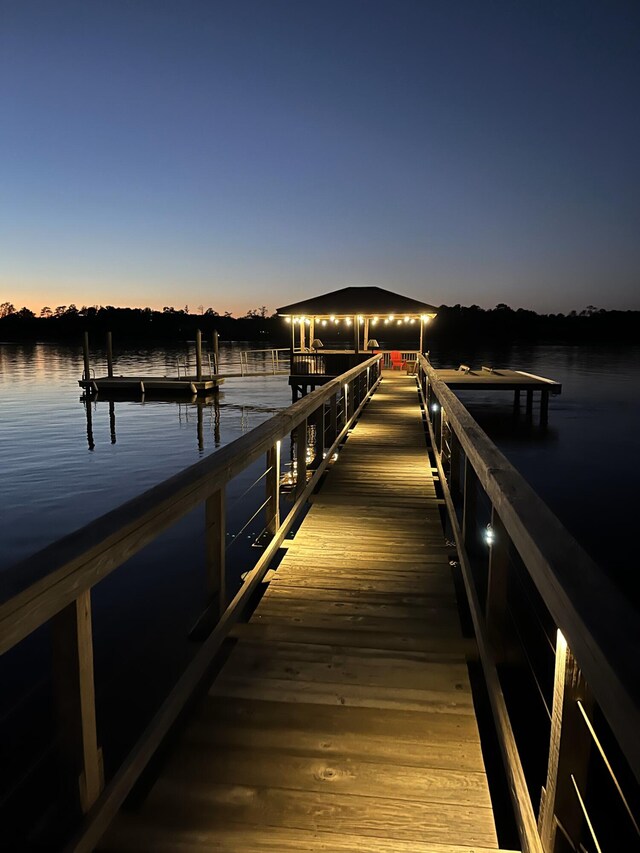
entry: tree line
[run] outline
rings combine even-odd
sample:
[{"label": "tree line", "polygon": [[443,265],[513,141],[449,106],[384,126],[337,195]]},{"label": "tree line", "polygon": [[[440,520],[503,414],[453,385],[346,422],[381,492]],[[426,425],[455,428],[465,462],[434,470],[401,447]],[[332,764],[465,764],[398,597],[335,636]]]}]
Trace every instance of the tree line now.
[{"label": "tree line", "polygon": [[[290,328],[275,314],[269,314],[265,305],[236,318],[229,311],[220,314],[213,309],[200,306],[194,311],[167,306],[161,311],[148,308],[122,308],[110,306],[69,306],[45,307],[37,315],[26,307],[17,309],[9,302],[0,303],[0,340],[78,340],[84,330],[95,336],[111,331],[120,339],[132,342],[142,340],[166,343],[193,339],[198,328],[207,335],[217,330],[223,340],[266,341],[287,346],[290,339]],[[503,302],[491,309],[484,309],[476,305],[440,305],[436,319],[429,325],[428,338],[434,342],[449,342],[462,335],[466,341],[489,341],[493,343],[563,341],[591,342],[602,341],[636,342],[640,311],[603,310],[591,305],[581,310],[564,313],[539,314],[527,309],[513,309]],[[385,330],[384,335],[395,341],[407,336],[407,330]]]}]

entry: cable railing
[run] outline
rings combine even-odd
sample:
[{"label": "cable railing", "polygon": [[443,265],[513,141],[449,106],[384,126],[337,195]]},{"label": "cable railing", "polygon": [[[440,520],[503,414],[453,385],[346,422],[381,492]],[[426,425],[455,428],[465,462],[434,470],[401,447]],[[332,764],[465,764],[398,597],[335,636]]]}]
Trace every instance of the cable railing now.
[{"label": "cable railing", "polygon": [[[207,674],[226,637],[259,588],[274,558],[348,432],[380,381],[380,356],[375,356],[331,381],[221,449],[9,570],[8,587],[20,590],[0,605],[0,654],[4,654],[47,624],[52,631],[54,651],[53,688],[59,699],[56,706],[65,712],[55,739],[63,758],[66,779],[72,781],[78,813],[87,815],[81,831],[70,847],[75,850],[92,850],[152,756]],[[94,675],[91,591],[121,566],[193,510],[204,505],[206,594],[201,615],[191,634],[202,643],[127,759],[106,778],[96,714],[96,687]],[[226,558],[232,546],[259,518],[265,546],[236,593],[230,590]],[[250,518],[227,537],[226,484],[262,458],[266,459],[263,470],[240,496]],[[284,441],[290,441],[290,495],[282,488],[286,466],[282,458]],[[248,494],[264,490],[262,496],[248,503]]]},{"label": "cable railing", "polygon": [[[418,355],[418,382],[448,513],[448,527],[457,547],[459,568],[467,595],[523,851],[527,853],[556,853],[561,850],[610,851],[638,849],[640,758],[638,661],[640,653],[640,632],[636,613],[470,416],[456,395],[438,378],[427,358]],[[529,674],[533,692],[525,695],[512,685],[518,670]],[[554,648],[548,659],[550,632]]]}]

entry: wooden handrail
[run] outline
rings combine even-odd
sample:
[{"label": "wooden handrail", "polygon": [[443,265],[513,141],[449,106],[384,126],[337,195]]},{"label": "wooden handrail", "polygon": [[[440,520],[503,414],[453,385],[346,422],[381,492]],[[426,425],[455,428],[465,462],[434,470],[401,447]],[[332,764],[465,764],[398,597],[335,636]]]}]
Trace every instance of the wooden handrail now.
[{"label": "wooden handrail", "polygon": [[556,625],[562,632],[636,777],[640,782],[639,698],[638,669],[637,662],[640,656],[640,629],[635,611],[559,521],[525,480],[491,441],[453,392],[441,381],[426,358],[420,354],[419,366],[440,406],[446,413],[446,419],[533,581]]},{"label": "wooden handrail", "polygon": [[376,363],[380,357],[374,356],[304,397],[284,411],[275,415],[245,435],[181,472],[54,543],[8,570],[2,579],[10,589],[20,583],[29,585],[0,605],[0,654],[11,648],[130,558],[170,526],[219,489],[274,445],[276,441],[289,434],[314,411],[343,387]]}]

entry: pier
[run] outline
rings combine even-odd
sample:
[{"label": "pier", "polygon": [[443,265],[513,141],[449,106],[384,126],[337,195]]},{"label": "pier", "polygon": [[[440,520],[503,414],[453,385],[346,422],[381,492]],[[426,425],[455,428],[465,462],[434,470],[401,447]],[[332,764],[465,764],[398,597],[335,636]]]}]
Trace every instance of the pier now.
[{"label": "pier", "polygon": [[[57,649],[67,649],[55,670],[66,734],[59,743],[76,788],[79,823],[67,849],[77,851],[258,851],[293,850],[442,853],[515,849],[531,853],[560,853],[568,839],[577,848],[608,850],[603,839],[622,839],[629,850],[637,838],[640,765],[637,665],[640,631],[628,605],[484,433],[423,354],[417,353],[415,373],[382,368],[384,355],[371,355],[239,439],[16,567],[13,576],[23,587],[0,606],[0,652],[7,651],[51,620]],[[95,705],[90,590],[184,515],[204,506],[207,596],[194,635],[197,652],[126,760],[105,777]],[[237,592],[227,591],[225,560],[225,486],[234,476],[262,457],[266,463],[255,487],[264,490],[265,547]],[[536,694],[522,691],[520,671],[532,675],[549,715],[535,713]],[[290,492],[282,490],[284,448],[291,442],[294,462]],[[501,755],[500,784],[487,758]]]}]

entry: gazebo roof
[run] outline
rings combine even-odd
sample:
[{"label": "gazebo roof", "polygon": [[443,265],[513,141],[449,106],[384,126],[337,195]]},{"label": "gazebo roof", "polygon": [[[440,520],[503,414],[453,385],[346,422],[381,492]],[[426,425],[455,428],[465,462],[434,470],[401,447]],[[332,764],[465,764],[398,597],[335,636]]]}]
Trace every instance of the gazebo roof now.
[{"label": "gazebo roof", "polygon": [[305,316],[356,315],[369,316],[390,314],[429,315],[435,316],[437,308],[429,304],[374,286],[366,287],[348,287],[285,306],[277,309],[277,314],[283,316]]}]

